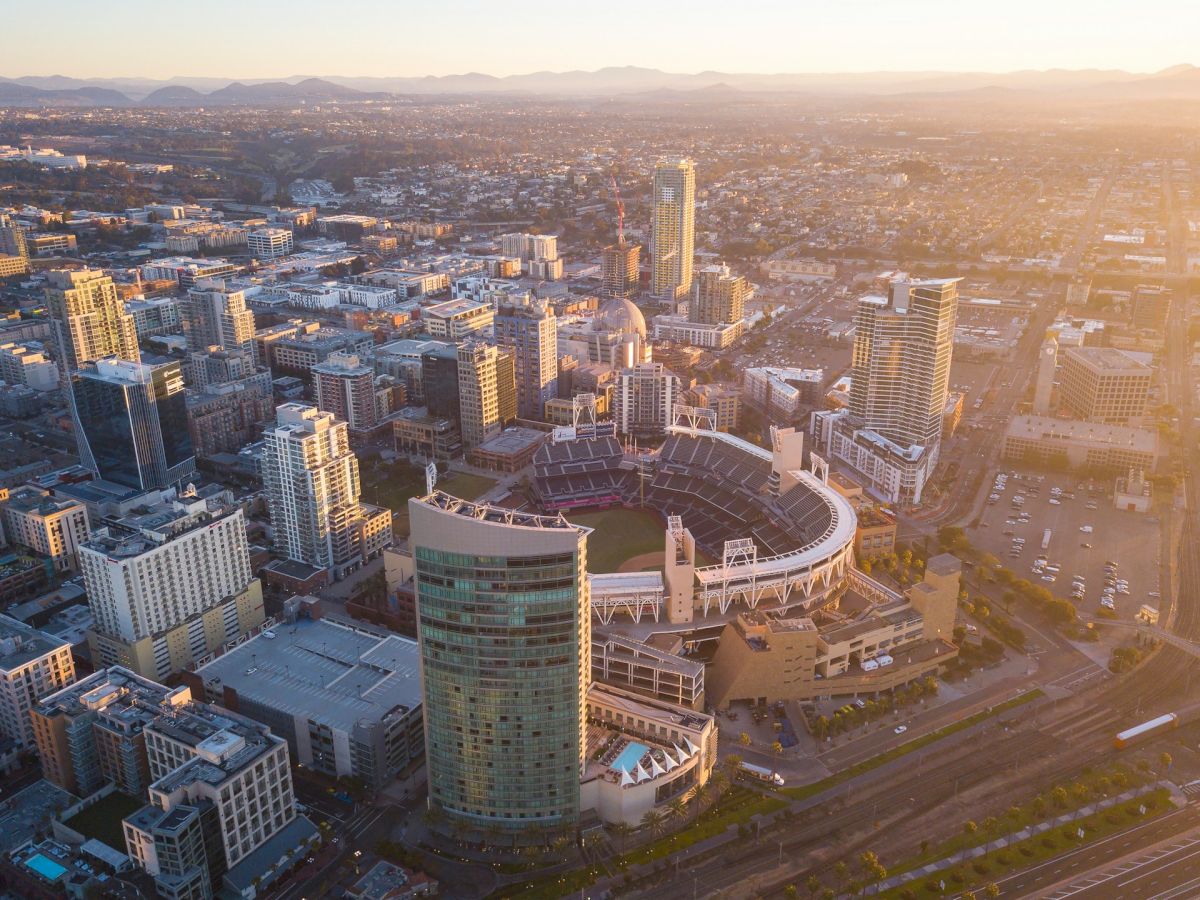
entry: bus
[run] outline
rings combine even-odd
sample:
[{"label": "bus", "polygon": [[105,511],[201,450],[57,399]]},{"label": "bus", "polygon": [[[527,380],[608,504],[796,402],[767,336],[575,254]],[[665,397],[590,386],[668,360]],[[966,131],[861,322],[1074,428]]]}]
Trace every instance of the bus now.
[{"label": "bus", "polygon": [[1042,537],[1041,548],[1043,550],[1047,550],[1052,537],[1052,533],[1051,529],[1045,529]]},{"label": "bus", "polygon": [[1170,713],[1155,718],[1117,734],[1114,742],[1117,749],[1122,749],[1135,742],[1172,728],[1178,727],[1179,721],[1178,714]]},{"label": "bus", "polygon": [[745,762],[741,762],[739,766],[739,771],[742,776],[780,787],[784,786],[785,782],[784,778],[776,772],[764,767]]}]

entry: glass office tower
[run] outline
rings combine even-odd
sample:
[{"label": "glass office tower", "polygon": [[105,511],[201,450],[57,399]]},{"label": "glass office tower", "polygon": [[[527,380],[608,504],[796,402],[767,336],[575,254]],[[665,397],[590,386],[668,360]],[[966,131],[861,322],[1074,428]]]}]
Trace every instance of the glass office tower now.
[{"label": "glass office tower", "polygon": [[411,543],[415,564],[430,805],[455,822],[484,830],[515,832],[574,826],[579,818],[581,773],[586,754],[585,700],[590,677],[590,612],[586,576],[586,537],[589,531],[557,517],[531,515],[465,501],[439,492],[410,501]]},{"label": "glass office tower", "polygon": [[141,491],[178,485],[195,475],[195,456],[187,424],[185,395],[180,363],[147,364],[114,358],[98,360],[93,366],[80,371],[72,384],[72,396],[80,454],[83,462],[103,479]]}]

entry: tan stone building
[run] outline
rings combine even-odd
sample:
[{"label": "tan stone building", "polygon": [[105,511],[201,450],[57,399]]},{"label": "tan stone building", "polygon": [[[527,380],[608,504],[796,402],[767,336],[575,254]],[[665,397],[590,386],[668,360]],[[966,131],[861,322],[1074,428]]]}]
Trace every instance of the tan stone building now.
[{"label": "tan stone building", "polygon": [[834,608],[827,607],[806,618],[778,619],[763,610],[746,611],[726,625],[707,675],[707,696],[712,707],[726,710],[733,701],[768,702],[880,693],[934,673],[957,656],[958,648],[951,642],[962,564],[946,553],[928,561],[925,580],[909,589],[905,596],[862,596],[851,587]]}]

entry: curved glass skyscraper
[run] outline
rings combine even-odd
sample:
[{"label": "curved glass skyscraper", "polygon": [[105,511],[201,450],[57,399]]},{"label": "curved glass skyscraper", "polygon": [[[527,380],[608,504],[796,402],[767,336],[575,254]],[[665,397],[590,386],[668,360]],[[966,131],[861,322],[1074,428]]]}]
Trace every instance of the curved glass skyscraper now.
[{"label": "curved glass skyscraper", "polygon": [[559,517],[531,515],[465,501],[437,492],[410,501],[411,544],[415,566],[430,804],[455,821],[480,829],[511,831],[575,825],[580,811],[580,777],[586,756],[585,735],[586,692],[590,679],[590,611],[586,577],[586,530]]}]

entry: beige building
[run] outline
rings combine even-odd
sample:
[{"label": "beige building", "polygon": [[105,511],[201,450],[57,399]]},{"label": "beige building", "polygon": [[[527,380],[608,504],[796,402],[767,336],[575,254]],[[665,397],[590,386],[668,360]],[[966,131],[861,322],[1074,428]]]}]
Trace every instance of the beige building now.
[{"label": "beige building", "polygon": [[746,278],[732,273],[727,265],[710,265],[699,270],[690,310],[690,319],[697,323],[716,324],[737,322],[744,318],[746,300],[750,292]]},{"label": "beige building", "polygon": [[110,782],[128,796],[143,796],[151,780],[143,733],[171,689],[122,667],[103,669],[42,699],[31,712],[32,729],[46,780],[77,796],[86,797]]},{"label": "beige building", "polygon": [[762,610],[747,611],[725,626],[707,676],[708,703],[718,709],[727,709],[732,702],[766,703],[879,693],[936,672],[957,655],[957,647],[951,643],[962,566],[956,558],[943,554],[929,560],[924,581],[910,588],[906,595],[867,597],[850,588],[835,608],[827,607],[804,618],[779,619]]},{"label": "beige building", "polygon": [[471,450],[500,433],[506,424],[516,418],[516,391],[515,366],[512,354],[478,340],[470,340],[458,346],[458,369],[461,436],[464,449]]},{"label": "beige building", "polygon": [[1153,370],[1123,351],[1106,347],[1077,347],[1064,349],[1059,355],[1061,405],[1074,416],[1085,421],[1121,425],[1139,425],[1145,414]]},{"label": "beige building", "polygon": [[127,313],[111,278],[97,270],[83,269],[79,270],[56,270],[48,273],[49,286],[44,291],[50,313],[59,325],[65,356],[64,363],[71,370],[78,369],[85,363],[112,356],[136,362],[140,359],[134,318]]},{"label": "beige building", "polygon": [[637,294],[639,287],[639,269],[641,245],[629,243],[620,243],[604,247],[602,251],[601,274],[601,295],[606,298],[629,299]]},{"label": "beige building", "polygon": [[479,302],[468,299],[455,299],[424,308],[421,312],[421,319],[431,337],[460,341],[472,336],[490,336],[495,318],[495,307],[490,303]]},{"label": "beige building", "polygon": [[1157,432],[1147,429],[1035,416],[1015,416],[1005,431],[1002,456],[1007,461],[1074,469],[1086,469],[1097,472],[1124,472],[1132,468],[1153,471],[1159,454],[1159,444]]},{"label": "beige building", "polygon": [[0,489],[0,520],[3,524],[3,533],[9,542],[21,545],[52,560],[56,571],[65,572],[78,568],[78,548],[89,539],[90,525],[86,507],[78,501],[53,497],[48,492],[32,487],[20,487],[11,492]]},{"label": "beige building", "polygon": [[35,738],[30,712],[41,699],[74,682],[75,672],[70,643],[60,638],[46,634],[7,616],[0,616],[0,733],[26,747],[33,747]]},{"label": "beige building", "polygon": [[691,159],[662,159],[656,165],[653,178],[652,212],[650,252],[652,294],[673,300],[688,298],[692,290],[694,255],[695,168]]}]

